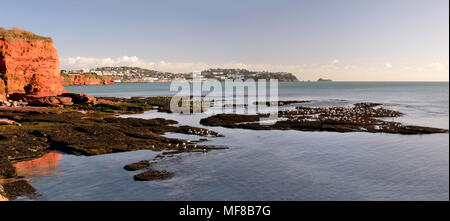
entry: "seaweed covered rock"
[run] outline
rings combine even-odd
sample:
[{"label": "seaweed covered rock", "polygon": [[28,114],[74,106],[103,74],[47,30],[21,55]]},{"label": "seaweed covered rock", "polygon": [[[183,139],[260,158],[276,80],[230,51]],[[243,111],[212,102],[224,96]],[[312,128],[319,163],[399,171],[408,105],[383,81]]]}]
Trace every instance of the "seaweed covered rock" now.
[{"label": "seaweed covered rock", "polygon": [[3,178],[12,178],[17,176],[16,170],[14,166],[11,163],[8,158],[7,151],[5,147],[0,147],[1,148],[0,153],[0,179]]},{"label": "seaweed covered rock", "polygon": [[167,179],[173,176],[173,173],[165,170],[160,171],[156,170],[151,170],[141,173],[137,174],[132,178],[137,181],[143,181],[160,180]]},{"label": "seaweed covered rock", "polygon": [[188,151],[193,148],[189,146],[190,142],[185,140],[179,139],[167,138],[161,135],[168,132],[172,132],[188,134],[192,131],[203,131],[203,136],[219,136],[216,132],[200,128],[185,126],[177,126],[178,121],[166,120],[161,118],[151,119],[125,118],[117,118],[110,114],[106,114],[95,112],[86,113],[69,109],[55,108],[48,108],[39,113],[38,109],[0,111],[0,118],[6,119],[20,123],[22,126],[12,126],[10,125],[0,126],[0,147],[4,148],[10,160],[21,160],[41,156],[46,150],[53,149],[75,154],[86,155],[94,155],[144,149],[159,150],[167,149]]},{"label": "seaweed covered rock", "polygon": [[135,163],[129,164],[124,166],[124,169],[128,171],[134,171],[143,169],[149,167],[151,163],[147,160],[143,160]]},{"label": "seaweed covered rock", "polygon": [[374,103],[358,103],[348,107],[309,107],[297,106],[295,110],[283,110],[278,112],[278,116],[284,120],[279,120],[273,124],[260,124],[260,118],[269,116],[267,114],[253,115],[227,114],[219,114],[202,119],[200,123],[207,126],[220,126],[230,128],[237,128],[259,130],[288,130],[311,131],[351,132],[389,133],[402,134],[419,134],[448,133],[448,130],[444,129],[420,126],[406,125],[396,122],[383,120],[380,118],[389,118],[403,116],[400,112],[379,107],[382,104]]},{"label": "seaweed covered rock", "polygon": [[39,96],[22,93],[15,93],[10,95],[10,99],[16,101],[23,101],[32,106],[52,106],[56,107],[61,106],[70,106],[76,104],[80,104],[84,105],[86,104],[90,105],[94,105],[98,103],[98,99],[94,97],[88,96],[86,94],[76,93],[63,93],[59,95],[55,96]]},{"label": "seaweed covered rock", "polygon": [[11,200],[16,198],[20,196],[31,196],[36,193],[36,189],[25,180],[18,180],[16,181],[0,184],[0,201],[2,197],[4,201],[5,200]]}]

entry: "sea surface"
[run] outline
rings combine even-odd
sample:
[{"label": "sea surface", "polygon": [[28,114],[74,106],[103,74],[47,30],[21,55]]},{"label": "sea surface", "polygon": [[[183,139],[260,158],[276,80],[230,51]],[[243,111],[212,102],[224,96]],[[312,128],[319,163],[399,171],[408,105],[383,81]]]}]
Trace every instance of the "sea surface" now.
[{"label": "sea surface", "polygon": [[[25,176],[40,194],[31,198],[22,197],[17,200],[301,200],[449,200],[449,134],[417,135],[406,135],[356,132],[352,133],[285,131],[258,131],[217,127],[206,127],[199,124],[200,119],[207,117],[209,113],[189,115],[160,113],[151,110],[142,114],[119,116],[150,119],[159,117],[177,120],[179,124],[205,127],[223,133],[223,138],[212,138],[200,144],[226,146],[226,150],[217,150],[207,153],[187,153],[164,158],[154,167],[174,172],[174,177],[166,180],[145,182],[134,182],[133,175],[137,173],[123,170],[124,165],[142,160],[152,160],[159,152],[145,150],[86,157],[53,152],[33,161],[16,164],[19,175]],[[302,105],[313,106],[347,106],[359,102],[380,102],[387,108],[401,111],[406,115],[392,120],[408,124],[444,128],[449,129],[449,82],[296,82],[292,83],[279,83],[278,95],[281,100],[304,99],[313,101]],[[83,93],[93,96],[131,97],[136,96],[171,96],[170,83],[118,83],[114,85],[98,86],[76,86],[66,87],[68,91]],[[196,140],[200,137],[170,133],[164,136]]]}]

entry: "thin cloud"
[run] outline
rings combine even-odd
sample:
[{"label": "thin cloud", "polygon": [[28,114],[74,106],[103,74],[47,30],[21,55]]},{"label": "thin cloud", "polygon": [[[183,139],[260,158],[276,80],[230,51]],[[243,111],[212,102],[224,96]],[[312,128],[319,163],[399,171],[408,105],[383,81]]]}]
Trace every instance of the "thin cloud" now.
[{"label": "thin cloud", "polygon": [[[98,67],[111,66],[129,66],[138,67],[160,71],[178,73],[186,73],[194,71],[199,71],[211,68],[235,68],[246,69],[256,71],[289,72],[297,76],[299,80],[316,80],[319,78],[330,78],[334,80],[347,81],[375,81],[382,78],[388,81],[403,81],[407,80],[414,81],[448,81],[448,63],[433,62],[422,66],[394,66],[390,63],[386,63],[380,67],[372,66],[365,66],[343,63],[337,59],[333,60],[331,63],[319,64],[294,64],[290,65],[272,64],[251,64],[235,62],[210,64],[202,62],[188,62],[148,61],[143,60],[136,56],[125,56],[114,58],[77,57],[65,57],[61,58],[61,68],[68,70],[90,69]],[[429,76],[435,77],[431,80]]]},{"label": "thin cloud", "polygon": [[431,68],[436,71],[441,72],[445,71],[446,69],[446,65],[443,64],[438,62],[433,62],[428,66]]},{"label": "thin cloud", "polygon": [[258,71],[276,71],[298,73],[302,71],[305,66],[301,65],[284,65],[262,64],[227,63],[217,64],[208,64],[201,62],[172,62],[160,61],[158,62],[144,61],[135,56],[130,57],[128,56],[124,56],[116,58],[105,58],[83,57],[77,56],[79,57],[73,57],[61,58],[61,68],[69,70],[90,69],[98,67],[109,66],[131,66],[163,71],[180,73],[178,72],[187,72],[198,71],[211,68],[233,68],[248,69]]}]

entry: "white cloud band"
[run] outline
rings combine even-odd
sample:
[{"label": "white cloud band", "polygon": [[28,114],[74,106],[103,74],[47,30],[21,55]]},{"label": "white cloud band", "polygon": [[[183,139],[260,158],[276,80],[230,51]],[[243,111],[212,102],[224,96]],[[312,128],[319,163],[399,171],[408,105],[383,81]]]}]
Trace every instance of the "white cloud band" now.
[{"label": "white cloud band", "polygon": [[315,80],[320,77],[325,78],[330,78],[334,80],[349,81],[448,81],[449,78],[448,73],[449,67],[448,62],[433,62],[419,66],[395,66],[390,63],[375,64],[371,66],[363,66],[351,64],[345,64],[336,58],[328,64],[302,64],[296,65],[262,64],[247,64],[235,62],[216,64],[209,64],[202,62],[169,62],[161,61],[157,62],[145,61],[135,56],[124,56],[116,58],[73,57],[61,58],[61,69],[72,70],[110,66],[130,66],[162,71],[177,73],[186,73],[194,71],[199,71],[211,68],[238,68],[256,71],[289,72],[295,74],[299,80]]}]

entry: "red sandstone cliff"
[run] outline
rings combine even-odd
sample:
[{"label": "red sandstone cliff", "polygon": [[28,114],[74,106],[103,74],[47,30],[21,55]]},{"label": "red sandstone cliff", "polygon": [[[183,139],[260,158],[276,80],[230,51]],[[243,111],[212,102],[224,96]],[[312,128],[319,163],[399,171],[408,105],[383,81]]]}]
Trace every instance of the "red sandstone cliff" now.
[{"label": "red sandstone cliff", "polygon": [[0,27],[0,100],[5,100],[6,94],[21,93],[25,93],[38,96],[54,96],[66,92],[60,80],[59,61],[58,54],[50,38],[38,36],[26,31],[18,29],[6,30]]},{"label": "red sandstone cliff", "polygon": [[65,86],[74,85],[110,85],[114,84],[114,79],[110,77],[99,76],[94,74],[90,74],[72,75],[68,75],[62,74],[61,76],[63,85]]},{"label": "red sandstone cliff", "polygon": [[56,50],[53,46],[51,38],[39,36],[25,30],[14,28],[16,29],[6,30],[0,27],[0,100],[7,100],[7,94],[12,101],[23,101],[33,106],[68,106],[76,104],[107,104],[111,102],[88,96],[85,94],[78,94],[67,92],[64,88],[59,68],[59,58]]}]

